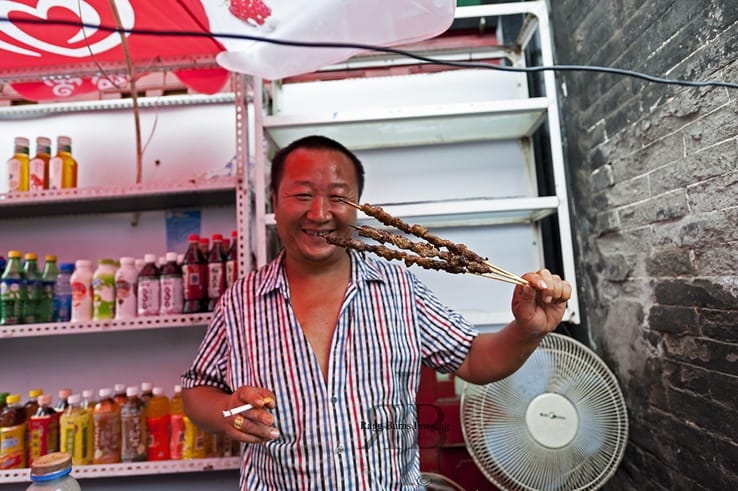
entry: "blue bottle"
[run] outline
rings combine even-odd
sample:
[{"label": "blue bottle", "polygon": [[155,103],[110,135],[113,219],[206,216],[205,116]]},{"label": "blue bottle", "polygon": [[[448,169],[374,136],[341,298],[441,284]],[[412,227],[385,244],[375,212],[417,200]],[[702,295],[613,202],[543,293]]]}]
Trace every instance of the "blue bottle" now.
[{"label": "blue bottle", "polygon": [[53,305],[54,311],[53,318],[55,322],[69,322],[71,318],[72,298],[72,290],[70,282],[71,275],[74,271],[74,263],[63,263],[59,265],[59,272],[54,287],[54,298]]}]

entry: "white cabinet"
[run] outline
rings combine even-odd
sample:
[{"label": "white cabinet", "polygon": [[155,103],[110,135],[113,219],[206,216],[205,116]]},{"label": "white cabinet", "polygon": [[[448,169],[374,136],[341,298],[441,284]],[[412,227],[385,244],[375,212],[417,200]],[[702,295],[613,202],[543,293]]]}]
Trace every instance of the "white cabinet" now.
[{"label": "white cabinet", "polygon": [[[550,71],[538,76],[545,94],[532,98],[527,74],[494,70],[476,65],[439,71],[402,56],[371,53],[326,69],[323,77],[270,83],[253,80],[255,112],[254,137],[258,149],[266,144],[273,151],[304,135],[320,134],[336,139],[357,153],[366,168],[366,188],[361,201],[383,206],[387,211],[410,222],[422,224],[438,234],[467,245],[502,268],[521,274],[546,265],[543,241],[554,241],[562,274],[575,288],[564,320],[579,323],[578,306],[555,84]],[[500,46],[496,36],[460,36],[453,49],[430,42],[421,55],[451,61],[482,60],[514,67],[525,67],[525,51],[530,42],[538,43],[544,65],[553,64],[546,6],[542,1],[457,8],[457,19],[498,19],[498,29],[508,27],[508,15],[522,21],[515,46]],[[511,321],[510,305],[511,286],[476,277],[465,277],[413,268],[443,300],[482,327],[493,327]],[[258,265],[268,261],[267,245],[275,223],[268,209],[267,182],[268,154],[255,154],[255,228],[252,243]],[[545,194],[538,184],[542,167],[550,177],[553,193]],[[547,152],[534,152],[533,139],[539,137],[548,144]],[[543,220],[554,222],[557,234],[543,234]]]}]

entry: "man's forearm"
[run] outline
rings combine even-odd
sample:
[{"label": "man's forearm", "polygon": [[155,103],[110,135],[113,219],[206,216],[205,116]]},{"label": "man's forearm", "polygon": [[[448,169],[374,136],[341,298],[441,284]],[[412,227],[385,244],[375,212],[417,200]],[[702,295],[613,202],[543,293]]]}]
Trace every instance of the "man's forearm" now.
[{"label": "man's forearm", "polygon": [[184,389],[182,393],[185,411],[186,415],[199,427],[209,432],[215,433],[224,432],[224,423],[222,412],[224,409],[228,409],[227,405],[230,395],[217,388],[206,386],[199,386],[188,389]]}]

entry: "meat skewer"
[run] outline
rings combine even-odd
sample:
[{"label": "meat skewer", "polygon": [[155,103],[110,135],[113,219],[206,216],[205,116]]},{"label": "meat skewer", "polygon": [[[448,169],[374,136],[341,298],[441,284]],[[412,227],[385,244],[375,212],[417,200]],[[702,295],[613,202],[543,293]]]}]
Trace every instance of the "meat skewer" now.
[{"label": "meat skewer", "polygon": [[[529,284],[526,280],[518,276],[492,264],[463,244],[459,244],[437,236],[429,232],[427,228],[421,226],[416,224],[408,224],[400,219],[393,216],[380,207],[367,204],[360,205],[344,198],[340,198],[342,202],[359,210],[366,214],[375,218],[382,223],[388,226],[396,228],[406,233],[414,235],[425,240],[438,250],[443,247],[456,256],[457,260],[466,260],[470,263],[475,263],[480,265],[484,265],[489,268],[488,273],[494,275],[496,279],[507,278],[511,283],[520,284]],[[480,271],[481,274],[487,273]]]}]

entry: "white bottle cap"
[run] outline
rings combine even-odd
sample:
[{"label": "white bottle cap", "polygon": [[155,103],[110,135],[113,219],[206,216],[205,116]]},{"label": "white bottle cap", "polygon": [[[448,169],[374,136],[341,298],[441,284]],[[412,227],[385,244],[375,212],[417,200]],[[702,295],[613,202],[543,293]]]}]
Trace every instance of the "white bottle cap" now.
[{"label": "white bottle cap", "polygon": [[98,394],[101,399],[109,398],[112,394],[112,390],[109,388],[100,388]]},{"label": "white bottle cap", "polygon": [[80,259],[75,261],[75,267],[78,268],[90,268],[92,264],[93,263],[89,260],[85,259]]},{"label": "white bottle cap", "polygon": [[80,403],[81,399],[80,395],[78,394],[73,394],[68,397],[67,402],[71,405],[75,405]]},{"label": "white bottle cap", "polygon": [[178,253],[174,252],[167,252],[166,255],[166,261],[169,262],[176,262],[177,260]]},{"label": "white bottle cap", "polygon": [[126,385],[124,384],[115,384],[114,387],[114,393],[116,394],[125,392],[126,388]]},{"label": "white bottle cap", "polygon": [[160,387],[153,387],[153,388],[152,392],[154,396],[159,396],[163,395],[163,389]]},{"label": "white bottle cap", "polygon": [[142,382],[141,384],[141,388],[143,392],[150,391],[152,390],[153,384],[149,382]]},{"label": "white bottle cap", "polygon": [[92,398],[94,394],[94,390],[92,389],[86,389],[82,391],[82,396],[84,399],[88,399]]},{"label": "white bottle cap", "polygon": [[157,258],[156,254],[145,254],[144,257],[144,262],[147,263],[152,263],[156,264]]},{"label": "white bottle cap", "polygon": [[181,385],[177,384],[178,385],[174,385],[174,392],[176,393],[180,393],[182,389]]},{"label": "white bottle cap", "polygon": [[140,391],[139,392],[139,387],[135,386],[128,386],[126,390],[126,396],[131,397],[139,395]]},{"label": "white bottle cap", "polygon": [[134,263],[134,258],[132,257],[120,257],[120,261],[119,259],[121,265],[133,265]]}]

